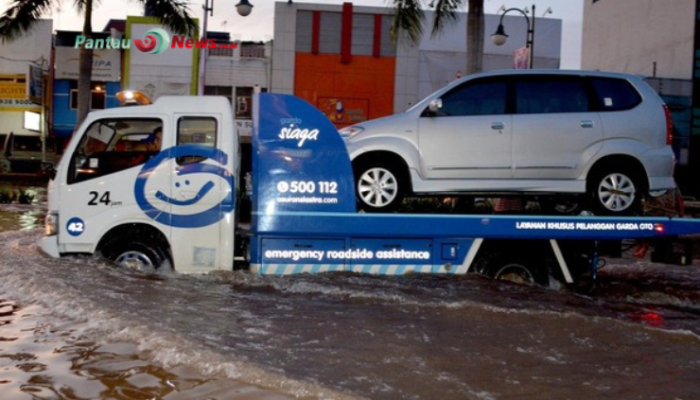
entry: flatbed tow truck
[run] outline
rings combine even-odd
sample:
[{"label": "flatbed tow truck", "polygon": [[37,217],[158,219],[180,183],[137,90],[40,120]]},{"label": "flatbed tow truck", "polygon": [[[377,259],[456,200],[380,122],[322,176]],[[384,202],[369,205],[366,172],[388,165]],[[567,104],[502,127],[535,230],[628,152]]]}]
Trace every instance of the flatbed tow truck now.
[{"label": "flatbed tow truck", "polygon": [[[357,212],[352,168],[343,140],[328,119],[310,104],[293,96],[278,94],[255,95],[252,146],[251,212],[249,229],[239,228],[240,192],[245,180],[240,174],[240,146],[228,100],[215,97],[162,97],[151,105],[113,109],[91,113],[74,136],[49,185],[46,235],[41,242],[41,249],[53,258],[75,253],[100,253],[120,264],[149,269],[168,264],[177,271],[198,273],[234,269],[234,252],[238,249],[245,266],[252,272],[267,275],[337,272],[389,275],[418,274],[465,274],[473,271],[496,278],[506,278],[546,284],[550,276],[570,284],[585,277],[596,278],[602,243],[633,239],[656,240],[700,233],[700,219],[667,217],[636,217],[418,214],[366,214]],[[118,163],[138,154],[132,151],[119,152],[119,145],[127,139],[146,135],[154,124],[162,128],[162,148],[145,161],[130,164]],[[89,143],[96,140],[102,143],[97,151]]]}]

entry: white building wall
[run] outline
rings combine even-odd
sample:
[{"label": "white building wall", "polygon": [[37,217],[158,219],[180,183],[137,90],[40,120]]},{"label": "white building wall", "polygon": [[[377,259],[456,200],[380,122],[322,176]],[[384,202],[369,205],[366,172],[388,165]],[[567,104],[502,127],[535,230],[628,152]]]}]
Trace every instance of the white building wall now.
[{"label": "white building wall", "polygon": [[[126,75],[124,81],[125,89],[138,90],[144,92],[152,101],[163,95],[187,95],[196,93],[196,85],[193,81],[193,70],[196,66],[194,55],[194,49],[182,48],[170,48],[161,53],[155,54],[141,52],[132,44],[131,48],[126,51]],[[143,39],[147,31],[154,28],[166,29],[158,23],[149,22],[153,20],[146,17],[131,17],[127,17],[127,29],[126,36],[131,39]]]},{"label": "white building wall", "polygon": [[394,102],[394,113],[402,112],[409,108],[420,99],[418,92],[419,88],[418,71],[420,52],[419,47],[409,45],[404,42],[400,42],[397,46],[395,77]]},{"label": "white building wall", "polygon": [[[418,89],[416,101],[423,98],[454,80],[465,75],[467,59],[466,49],[467,13],[458,13],[458,21],[443,30],[442,34],[434,38],[430,35],[433,13],[427,11],[423,29],[425,33],[419,44],[420,52],[417,77],[418,81]],[[491,36],[496,30],[500,21],[501,15],[485,14],[484,19],[484,53],[482,67],[483,71],[513,68],[513,53],[526,45],[527,21],[522,15],[506,15],[503,19],[504,30],[509,36],[505,44],[498,46],[492,43]],[[536,18],[534,34],[534,68],[558,69],[560,67],[561,51],[562,21],[554,18]]]},{"label": "white building wall", "polygon": [[304,4],[285,4],[277,2],[275,6],[274,24],[271,75],[271,91],[279,93],[293,94],[294,90],[294,81],[296,33],[296,9],[303,9]]},{"label": "white building wall", "polygon": [[45,63],[44,67],[48,69],[51,57],[51,53],[53,22],[49,19],[41,19],[30,32],[14,41],[10,42],[0,43],[0,53],[3,57],[0,60],[0,74],[28,74],[28,69],[29,61],[39,62],[43,59]]},{"label": "white building wall", "polygon": [[207,86],[246,87],[251,87],[258,86],[263,88],[268,86],[268,62],[264,59],[235,59],[228,57],[214,57],[210,56],[207,60],[206,83]]},{"label": "white building wall", "polygon": [[693,65],[693,47],[696,0],[599,0],[594,3],[590,0],[585,0],[584,7],[582,46],[582,68],[632,73],[650,77],[655,75],[660,78],[691,79]]},{"label": "white building wall", "polygon": [[[231,89],[232,109],[236,115],[236,104],[239,100],[236,88],[257,88],[269,90],[270,84],[272,44],[269,42],[264,45],[264,57],[241,57],[241,45],[234,49],[231,55],[214,55],[210,54],[207,58],[205,86],[210,87],[226,87]],[[238,115],[236,119],[238,132],[243,142],[248,142],[252,132],[252,122],[249,118]],[[249,98],[245,102],[250,103]]]}]

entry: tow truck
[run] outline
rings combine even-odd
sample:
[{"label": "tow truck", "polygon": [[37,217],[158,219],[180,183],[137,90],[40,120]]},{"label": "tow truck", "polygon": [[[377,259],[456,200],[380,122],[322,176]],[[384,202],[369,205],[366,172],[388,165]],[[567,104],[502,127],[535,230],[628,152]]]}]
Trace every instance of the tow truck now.
[{"label": "tow truck", "polygon": [[[180,273],[200,273],[238,268],[237,259],[253,273],[268,275],[342,272],[385,275],[428,274],[458,275],[475,272],[494,277],[546,284],[550,276],[571,284],[584,277],[596,277],[603,243],[632,239],[669,238],[700,233],[700,220],[669,217],[608,217],[594,216],[403,214],[366,214],[357,212],[353,172],[344,142],[332,123],[312,105],[292,95],[265,93],[254,96],[252,147],[252,169],[248,183],[251,205],[250,224],[238,224],[249,217],[239,215],[246,177],[241,175],[241,148],[229,101],[222,97],[161,97],[150,105],[109,109],[91,113],[72,138],[48,188],[48,210],[45,235],[41,240],[41,249],[53,258],[78,253],[100,253],[118,264],[153,270],[167,265]],[[145,154],[135,148],[150,139],[154,125],[162,129],[162,150]]]}]

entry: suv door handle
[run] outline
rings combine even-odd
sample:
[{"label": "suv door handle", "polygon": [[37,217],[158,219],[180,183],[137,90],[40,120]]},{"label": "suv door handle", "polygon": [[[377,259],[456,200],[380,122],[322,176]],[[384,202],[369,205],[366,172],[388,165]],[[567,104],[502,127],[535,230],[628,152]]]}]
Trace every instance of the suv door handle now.
[{"label": "suv door handle", "polygon": [[580,126],[583,128],[593,128],[594,126],[594,122],[591,120],[583,120],[580,122]]},{"label": "suv door handle", "polygon": [[493,122],[491,126],[493,130],[501,130],[505,129],[505,124],[502,122]]}]

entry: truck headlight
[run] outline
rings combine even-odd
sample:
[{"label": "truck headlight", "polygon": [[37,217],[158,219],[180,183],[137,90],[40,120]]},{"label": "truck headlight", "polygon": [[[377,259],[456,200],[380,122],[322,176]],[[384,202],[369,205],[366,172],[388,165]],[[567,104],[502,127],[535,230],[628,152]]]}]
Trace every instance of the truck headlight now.
[{"label": "truck headlight", "polygon": [[349,126],[339,130],[339,133],[344,140],[348,140],[354,136],[364,131],[364,128],[360,126],[356,125],[352,126]]},{"label": "truck headlight", "polygon": [[58,213],[54,212],[51,212],[46,215],[45,220],[45,235],[48,236],[56,235],[58,232],[59,220]]}]

